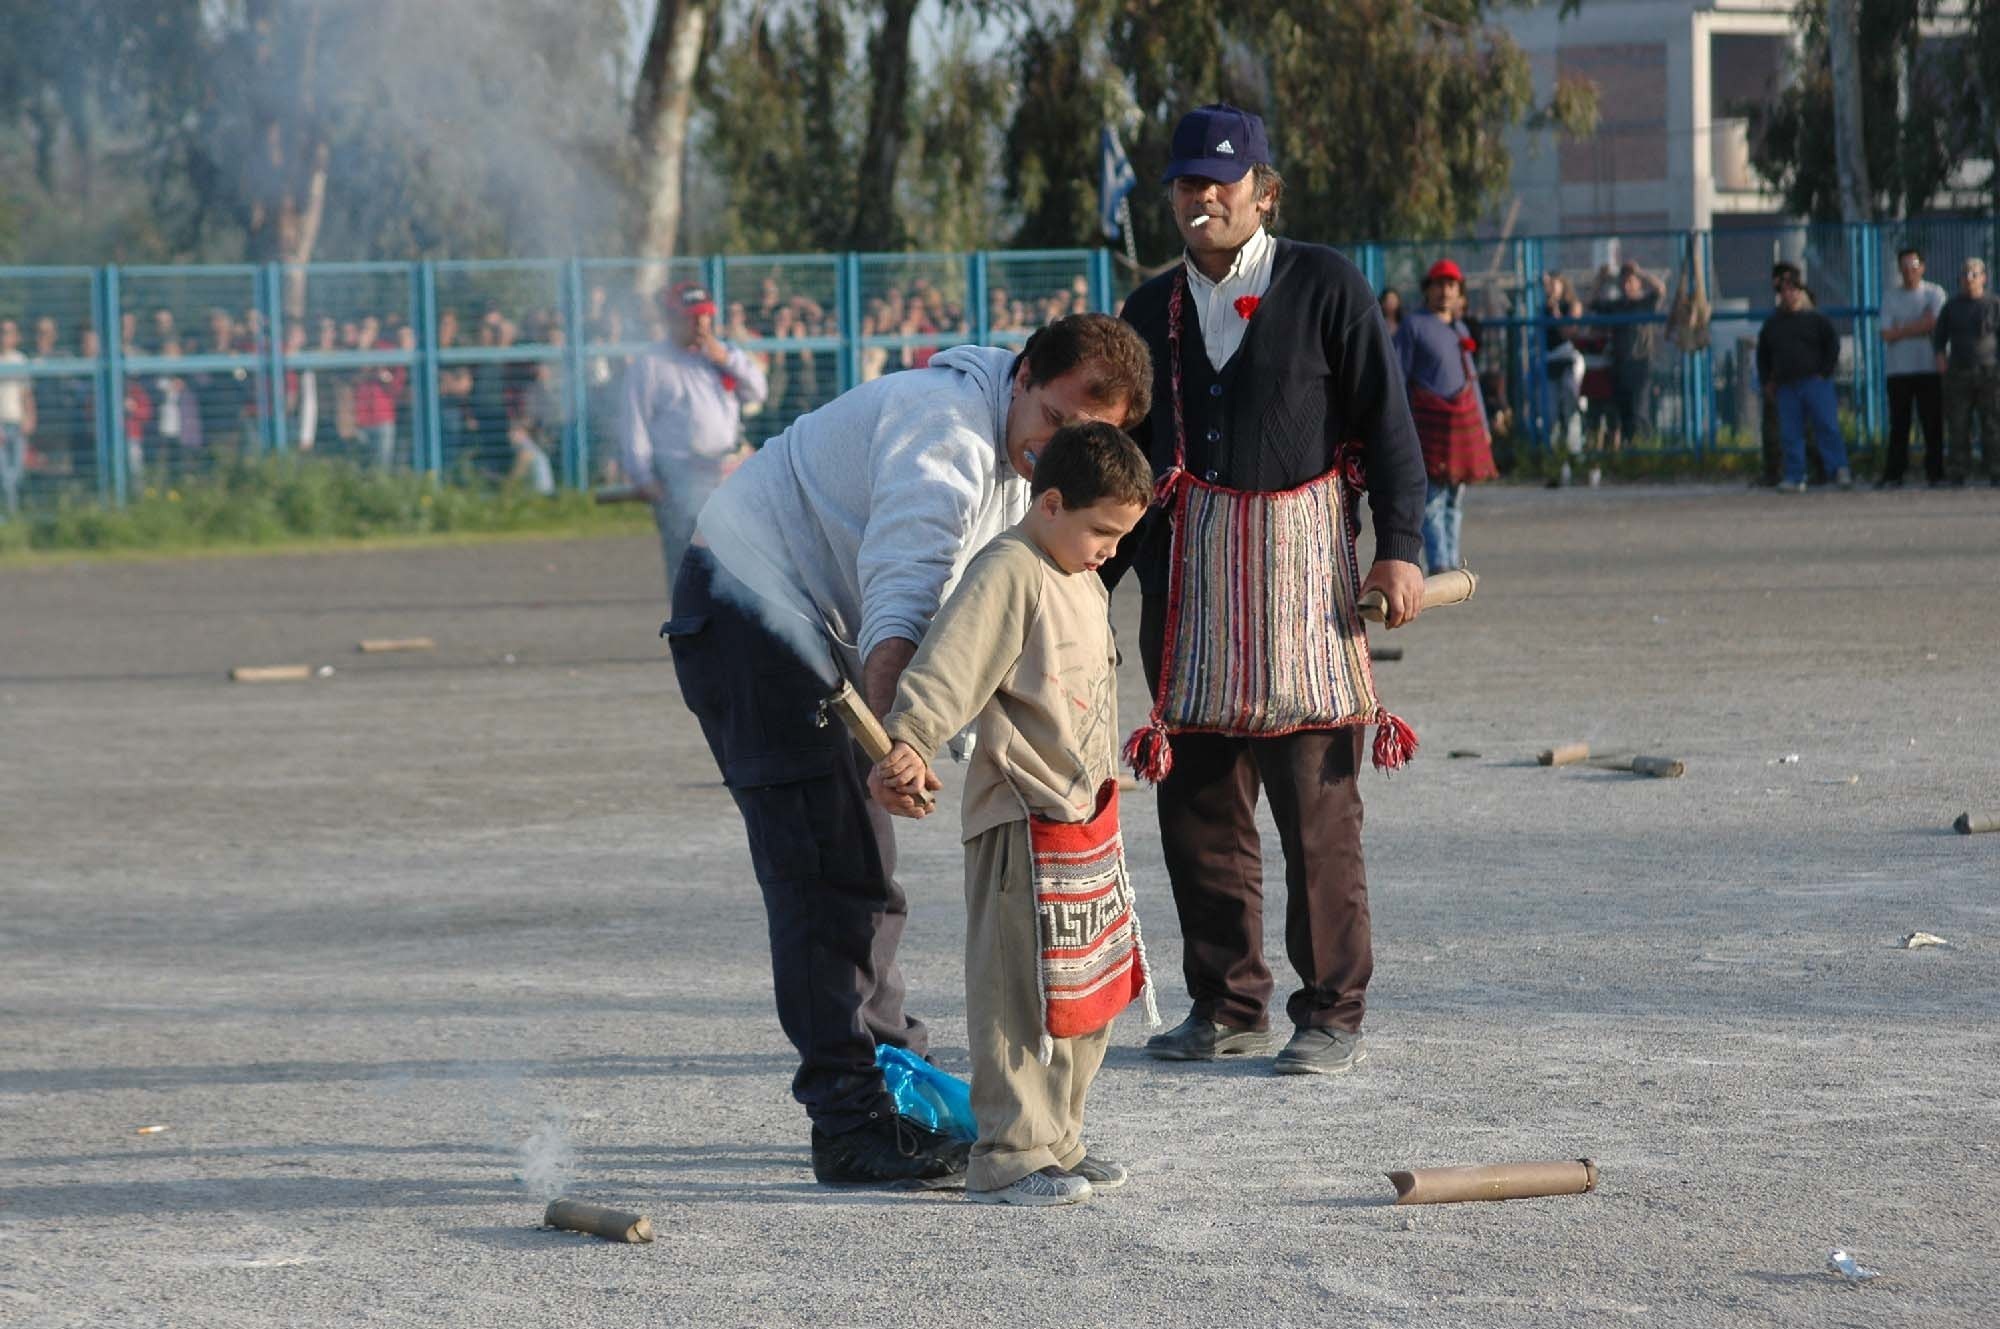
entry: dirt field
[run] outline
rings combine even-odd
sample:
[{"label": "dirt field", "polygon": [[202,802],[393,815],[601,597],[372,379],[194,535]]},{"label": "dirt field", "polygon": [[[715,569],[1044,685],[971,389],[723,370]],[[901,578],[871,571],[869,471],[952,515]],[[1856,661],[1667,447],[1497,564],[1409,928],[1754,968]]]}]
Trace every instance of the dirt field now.
[{"label": "dirt field", "polygon": [[[1126,1190],[1056,1214],[815,1188],[739,827],[656,643],[660,576],[651,540],[14,570],[0,576],[0,1323],[31,1325],[1400,1325],[1990,1325],[2000,1320],[2000,837],[1951,834],[1958,812],[2000,804],[2000,493],[1806,495],[1667,490],[1475,492],[1464,547],[1486,579],[1479,599],[1394,635],[1409,657],[1381,667],[1384,694],[1423,736],[1411,770],[1366,782],[1378,965],[1366,1066],[1337,1080],[1273,1078],[1262,1063],[1167,1068],[1141,1056],[1142,1022],[1124,1020],[1093,1100],[1093,1144],[1132,1165]],[[939,816],[905,836],[910,987],[948,1068],[964,1069],[957,819]],[[1415,1210],[1387,1207],[1389,1167],[1585,1155],[1604,1169],[1595,1196]],[[1146,795],[1136,795],[1128,835],[1169,1019],[1180,1016],[1179,943]],[[546,1183],[650,1213],[662,1239],[630,1249],[536,1229]],[[1532,765],[1533,752],[1563,739],[1686,759],[1681,781]],[[333,665],[308,685],[231,685],[231,664]],[[1839,1244],[1887,1277],[1855,1288],[1822,1269]],[[360,637],[434,636],[428,655],[359,656]],[[1947,949],[1898,949],[1914,928],[1949,938]]]}]

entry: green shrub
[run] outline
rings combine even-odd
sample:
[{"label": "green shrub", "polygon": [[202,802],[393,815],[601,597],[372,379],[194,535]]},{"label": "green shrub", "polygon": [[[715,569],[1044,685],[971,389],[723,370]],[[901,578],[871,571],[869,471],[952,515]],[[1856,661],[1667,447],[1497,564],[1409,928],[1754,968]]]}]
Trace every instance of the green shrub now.
[{"label": "green shrub", "polygon": [[121,509],[68,499],[0,527],[0,556],[35,550],[172,550],[266,545],[283,542],[429,535],[435,533],[588,533],[642,528],[648,515],[642,506],[597,507],[588,494],[566,491],[549,498],[463,470],[444,482],[424,474],[367,470],[351,462],[291,456],[233,462],[209,475],[172,479],[156,476]]}]

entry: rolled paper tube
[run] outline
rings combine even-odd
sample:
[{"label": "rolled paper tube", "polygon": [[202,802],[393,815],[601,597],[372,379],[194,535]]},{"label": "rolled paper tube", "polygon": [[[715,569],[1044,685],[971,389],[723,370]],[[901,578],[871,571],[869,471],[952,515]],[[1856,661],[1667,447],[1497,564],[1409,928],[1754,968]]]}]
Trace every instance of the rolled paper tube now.
[{"label": "rolled paper tube", "polygon": [[1371,644],[1369,653],[1372,660],[1378,662],[1388,662],[1399,661],[1404,658],[1404,650],[1401,646],[1387,645],[1376,646]]},{"label": "rolled paper tube", "polygon": [[1560,766],[1585,761],[1589,755],[1589,746],[1584,743],[1567,743],[1537,754],[1537,762],[1544,766]]},{"label": "rolled paper tube", "polygon": [[[1456,569],[1425,578],[1421,604],[1424,610],[1460,603],[1470,599],[1476,591],[1478,580],[1475,574],[1465,569]],[[1386,622],[1386,599],[1379,590],[1370,590],[1360,597],[1356,607],[1361,617],[1372,622]]]},{"label": "rolled paper tube", "polygon": [[1405,1205],[1483,1201],[1588,1193],[1595,1189],[1599,1172],[1591,1159],[1418,1169],[1387,1173],[1397,1192],[1396,1205]]},{"label": "rolled paper tube", "polygon": [[435,649],[435,641],[428,637],[415,637],[404,639],[365,639],[359,642],[358,649],[364,653],[379,653],[409,651],[425,651]]},{"label": "rolled paper tube", "polygon": [[548,1227],[594,1235],[610,1241],[635,1244],[652,1242],[654,1238],[650,1219],[639,1214],[581,1202],[559,1199],[550,1203],[544,1215],[544,1224]]},{"label": "rolled paper tube", "polygon": [[1680,760],[1657,756],[1640,756],[1593,760],[1590,764],[1602,769],[1624,771],[1656,778],[1678,778],[1685,773],[1685,764]]},{"label": "rolled paper tube", "polygon": [[1967,811],[1959,816],[1953,824],[1954,829],[1961,834],[1970,834],[2000,832],[2000,811],[1992,811],[1981,813]]},{"label": "rolled paper tube", "polygon": [[262,682],[307,681],[312,677],[311,666],[301,665],[238,667],[230,669],[229,677],[232,681],[256,683]]},{"label": "rolled paper tube", "polygon": [[[877,718],[850,683],[843,680],[838,688],[824,703],[826,711],[840,720],[872,762],[880,763],[889,755],[893,745]],[[931,806],[935,800],[930,791],[921,789],[915,797],[922,806]]]}]

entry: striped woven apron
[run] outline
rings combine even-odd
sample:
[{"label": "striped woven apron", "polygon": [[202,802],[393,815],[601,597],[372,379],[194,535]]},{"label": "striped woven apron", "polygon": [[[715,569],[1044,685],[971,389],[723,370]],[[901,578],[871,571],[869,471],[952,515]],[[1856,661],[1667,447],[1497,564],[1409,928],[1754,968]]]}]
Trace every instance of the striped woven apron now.
[{"label": "striped woven apron", "polygon": [[1044,1026],[1039,1059],[1046,1065],[1053,1055],[1052,1039],[1075,1037],[1102,1029],[1144,992],[1149,1020],[1158,1023],[1132,889],[1125,867],[1116,780],[1106,780],[1099,790],[1093,815],[1085,822],[1060,822],[1031,814],[1029,828],[1039,948],[1038,979]]},{"label": "striped woven apron", "polygon": [[1349,490],[1362,488],[1358,449],[1345,446],[1332,469],[1304,485],[1284,491],[1256,492],[1227,488],[1199,478],[1187,469],[1181,367],[1181,327],[1186,277],[1178,271],[1168,307],[1175,452],[1173,465],[1159,483],[1155,501],[1171,513],[1170,576],[1164,638],[1153,707],[1148,722],[1128,738],[1123,755],[1138,776],[1155,783],[1172,771],[1171,734],[1195,732],[1260,738],[1378,723],[1372,761],[1381,770],[1399,769],[1416,750],[1416,735],[1378,702],[1358,601],[1360,573],[1355,552],[1360,520]]}]

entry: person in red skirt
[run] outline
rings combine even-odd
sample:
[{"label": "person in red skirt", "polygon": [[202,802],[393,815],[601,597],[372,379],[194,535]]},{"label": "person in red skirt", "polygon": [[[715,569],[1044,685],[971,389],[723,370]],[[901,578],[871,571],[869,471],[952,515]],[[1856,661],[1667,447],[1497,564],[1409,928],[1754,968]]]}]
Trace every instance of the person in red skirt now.
[{"label": "person in red skirt", "polygon": [[1427,483],[1423,528],[1426,570],[1432,574],[1460,567],[1465,484],[1496,478],[1484,404],[1473,359],[1477,345],[1458,311],[1463,307],[1464,281],[1460,267],[1448,258],[1435,262],[1424,278],[1425,307],[1406,316],[1393,341],[1409,394],[1410,412],[1421,442]]}]

